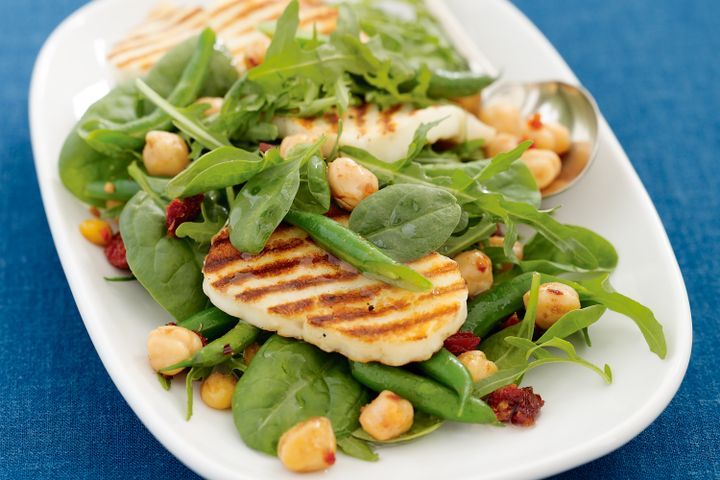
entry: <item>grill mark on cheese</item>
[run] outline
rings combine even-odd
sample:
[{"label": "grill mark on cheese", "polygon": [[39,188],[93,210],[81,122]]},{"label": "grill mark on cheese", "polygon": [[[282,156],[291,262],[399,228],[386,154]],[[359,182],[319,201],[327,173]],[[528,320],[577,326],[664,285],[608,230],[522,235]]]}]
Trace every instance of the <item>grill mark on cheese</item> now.
[{"label": "grill mark on cheese", "polygon": [[[165,6],[153,9],[142,23],[123,39],[114,45],[107,57],[118,69],[125,69],[145,71],[154,65],[160,57],[176,45],[198,32],[205,26],[211,26],[217,33],[219,39],[229,47],[236,61],[243,58],[249,42],[247,37],[254,32],[260,33],[257,26],[265,22],[274,21],[278,19],[288,2],[284,0],[238,0],[223,2],[207,9],[198,6],[188,7]],[[299,25],[302,29],[316,28],[321,34],[330,34],[335,28],[338,11],[320,1],[301,1]]]},{"label": "grill mark on cheese", "polygon": [[384,110],[379,113],[380,117],[380,126],[382,134],[393,133],[396,131],[396,125],[393,119],[394,114],[399,111],[402,107],[401,105],[397,105]]},{"label": "grill mark on cheese", "polygon": [[299,23],[300,27],[305,27],[312,26],[313,23],[319,24],[324,21],[328,21],[336,18],[337,14],[335,10],[330,8],[316,8],[312,13],[305,18],[301,18]]},{"label": "grill mark on cheese", "polygon": [[374,297],[384,288],[379,285],[372,285],[374,286],[365,287],[344,292],[328,294],[323,294],[318,297],[318,301],[325,306],[332,306],[336,304],[347,304],[353,302],[364,301]]},{"label": "grill mark on cheese", "polygon": [[262,278],[272,276],[280,276],[291,272],[300,266],[316,265],[326,265],[337,266],[336,262],[329,258],[327,254],[316,254],[309,256],[301,256],[289,258],[282,258],[259,265],[249,267],[249,268],[238,270],[227,276],[220,278],[211,284],[217,288],[223,288],[229,285],[236,285],[252,278]]},{"label": "grill mark on cheese", "polygon": [[383,316],[389,313],[404,311],[411,307],[417,307],[422,302],[428,300],[436,300],[445,295],[454,293],[465,288],[465,282],[437,288],[432,291],[414,299],[412,304],[405,297],[398,300],[372,309],[367,308],[355,309],[350,309],[323,315],[312,316],[308,317],[308,321],[314,325],[321,326],[350,321]]},{"label": "grill mark on cheese", "polygon": [[[355,109],[353,113],[355,117],[355,122],[358,129],[359,135],[363,136],[367,134],[366,123],[366,117],[368,109],[368,105],[369,104],[365,103]],[[349,117],[352,119],[352,116]]]},{"label": "grill mark on cheese", "polygon": [[191,24],[191,21],[204,18],[204,10],[200,7],[195,7],[182,14],[178,18],[165,22],[159,19],[158,23],[162,22],[165,23],[149,31],[132,34],[115,45],[108,55],[108,58],[111,59],[134,48],[140,48],[156,42],[158,38],[166,38],[177,33],[181,34],[186,32],[179,32],[177,31],[188,26],[189,23],[191,27],[197,27]]},{"label": "grill mark on cheese", "polygon": [[427,278],[433,278],[447,273],[454,272],[458,267],[452,262],[446,262],[436,266],[427,271],[419,272]]},{"label": "grill mark on cheese", "polygon": [[309,309],[318,303],[326,307],[331,307],[338,304],[347,305],[356,304],[359,302],[364,302],[376,296],[384,287],[374,285],[344,292],[329,294],[322,294],[318,296],[305,298],[296,301],[284,303],[271,307],[267,310],[274,313],[293,314],[300,313]]},{"label": "grill mark on cheese", "polygon": [[343,333],[352,335],[361,339],[371,339],[376,336],[408,329],[415,326],[434,320],[442,316],[447,316],[454,315],[460,310],[460,304],[454,303],[451,305],[443,305],[433,310],[381,325],[370,325],[356,326],[345,329],[341,329]]},{"label": "grill mark on cheese", "polygon": [[302,300],[278,305],[269,308],[268,311],[279,314],[286,315],[290,315],[300,313],[308,309],[314,305],[315,299],[313,298],[307,298]]},{"label": "grill mark on cheese", "polygon": [[[281,10],[281,6],[277,3],[272,2],[268,2],[265,0],[260,0],[256,2],[248,2],[244,7],[230,16],[223,18],[223,21],[219,22],[216,27],[219,32],[227,28],[234,22],[252,14],[258,12],[265,10],[269,12],[272,8],[273,13],[262,18],[259,23],[264,21],[277,19],[279,15],[276,11]],[[255,29],[258,25],[254,25],[251,29]],[[215,18],[218,18],[214,15]],[[246,31],[247,29],[242,30]]]},{"label": "grill mark on cheese", "polygon": [[223,268],[234,261],[260,258],[270,253],[288,252],[298,248],[306,243],[305,239],[295,237],[276,241],[271,244],[266,246],[264,250],[258,254],[241,253],[230,244],[229,237],[222,235],[213,242],[211,250],[205,259],[204,272],[214,272]]},{"label": "grill mark on cheese", "polygon": [[301,290],[320,285],[345,281],[353,279],[361,275],[355,271],[343,270],[338,271],[318,276],[309,275],[263,287],[247,290],[236,295],[235,298],[242,301],[252,301],[272,293],[282,292],[288,290]]}]

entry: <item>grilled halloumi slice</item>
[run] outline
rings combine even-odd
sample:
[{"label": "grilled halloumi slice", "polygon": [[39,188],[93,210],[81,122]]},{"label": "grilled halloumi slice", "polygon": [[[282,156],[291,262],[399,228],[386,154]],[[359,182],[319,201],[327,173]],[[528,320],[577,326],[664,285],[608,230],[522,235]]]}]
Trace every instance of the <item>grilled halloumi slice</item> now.
[{"label": "grilled halloumi slice", "polygon": [[[375,361],[390,365],[403,365],[410,362],[425,360],[442,347],[444,340],[459,329],[466,317],[467,287],[454,261],[435,252],[408,264],[431,280],[434,286],[433,291],[421,293],[404,290],[364,276],[351,266],[337,259],[320,248],[299,228],[281,225],[271,236],[264,250],[256,255],[240,253],[230,243],[227,229],[222,230],[214,239],[204,263],[204,290],[214,305],[231,315],[236,316],[260,328],[276,332],[283,336],[299,338],[326,351],[337,351],[353,360],[364,362]],[[335,220],[347,222],[346,217]]]},{"label": "grilled halloumi slice", "polygon": [[[133,75],[145,73],[171,48],[208,26],[214,29],[219,39],[228,49],[235,60],[238,70],[242,72],[262,62],[270,39],[256,28],[267,22],[277,21],[290,0],[220,0],[207,9],[198,6],[186,7],[167,2],[161,3],[150,12],[144,22],[131,31],[127,36],[114,45],[108,55],[109,62],[124,74]],[[329,34],[336,28],[337,10],[318,0],[300,0],[300,29],[310,31],[314,28],[321,34]]]},{"label": "grilled halloumi slice", "polygon": [[[390,162],[403,158],[406,154],[415,132],[421,124],[441,120],[439,124],[430,129],[427,135],[428,143],[434,143],[439,140],[447,140],[459,143],[479,139],[489,140],[495,136],[495,129],[485,124],[472,114],[456,105],[436,105],[414,110],[411,106],[394,107],[382,111],[375,105],[367,104],[357,107],[349,108],[343,117],[342,129],[339,142],[339,146],[351,146],[364,149],[379,159]],[[313,118],[277,117],[272,122],[278,127],[279,135],[283,137],[295,134],[305,134],[316,137],[325,134],[328,139],[326,143],[334,144],[337,137],[339,119],[337,115],[326,115]]]}]

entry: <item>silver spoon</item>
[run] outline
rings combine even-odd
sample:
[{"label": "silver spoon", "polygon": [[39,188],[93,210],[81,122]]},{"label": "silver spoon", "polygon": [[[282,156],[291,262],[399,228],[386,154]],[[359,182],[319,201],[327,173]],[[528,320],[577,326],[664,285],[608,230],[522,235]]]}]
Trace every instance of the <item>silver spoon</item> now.
[{"label": "silver spoon", "polygon": [[518,108],[524,118],[534,113],[540,113],[543,120],[557,122],[567,127],[570,132],[572,143],[571,150],[562,156],[562,169],[558,177],[548,186],[541,191],[544,198],[565,191],[578,181],[588,170],[597,153],[597,146],[599,110],[596,103],[588,91],[581,87],[557,81],[545,81],[543,82],[511,83],[496,83],[485,89],[482,94],[482,105],[485,106],[498,102],[514,105]]}]

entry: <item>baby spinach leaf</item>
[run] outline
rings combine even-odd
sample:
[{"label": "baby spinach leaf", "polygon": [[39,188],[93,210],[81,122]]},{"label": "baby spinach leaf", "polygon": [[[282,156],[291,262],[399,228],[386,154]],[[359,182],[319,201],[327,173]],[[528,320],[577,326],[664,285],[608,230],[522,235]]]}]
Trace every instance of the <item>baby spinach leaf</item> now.
[{"label": "baby spinach leaf", "polygon": [[[60,153],[59,166],[60,178],[67,189],[81,201],[95,205],[104,205],[105,202],[91,197],[85,190],[86,185],[93,181],[109,181],[122,178],[127,178],[127,167],[136,158],[130,154],[114,157],[102,154],[91,147],[80,137],[76,126],[67,137]],[[125,122],[137,118],[138,100],[138,95],[132,84],[123,84],[113,89],[104,97],[90,107],[79,121],[78,125],[89,121],[105,119],[115,122]]]},{"label": "baby spinach leaf", "polygon": [[581,331],[598,321],[606,311],[606,307],[599,305],[593,305],[581,309],[570,311],[564,315],[546,331],[543,334],[537,341],[539,343],[555,338],[564,339],[577,332]]},{"label": "baby spinach leaf", "polygon": [[347,360],[340,355],[325,353],[307,343],[274,335],[263,345],[238,382],[233,397],[232,411],[235,425],[246,444],[250,447],[272,455],[276,454],[278,440],[283,433],[298,423],[314,416],[325,416],[329,418],[338,438],[346,437],[357,428],[360,407],[367,402],[367,394],[363,387],[350,375]]},{"label": "baby spinach leaf", "polygon": [[[91,106],[68,135],[61,151],[59,164],[60,178],[67,189],[81,201],[95,205],[101,205],[105,202],[93,198],[85,192],[85,186],[92,181],[109,181],[117,179],[127,178],[127,167],[137,157],[130,153],[106,155],[95,150],[82,139],[78,133],[79,126],[94,121],[115,124],[122,124],[130,122],[150,112],[154,107],[144,104],[133,83],[132,82],[119,85]],[[177,83],[187,63],[193,54],[197,44],[197,37],[193,37],[174,48],[159,60],[146,77],[146,83],[163,96],[168,96]],[[200,96],[213,96],[222,95],[237,78],[237,72],[233,66],[230,56],[216,47],[210,62],[209,73],[206,77],[200,92]]]},{"label": "baby spinach leaf", "polygon": [[[540,271],[544,273],[553,274],[568,272],[577,272],[582,273],[587,271],[572,264],[572,261],[551,242],[542,235],[537,235],[524,246],[524,258],[519,266],[525,271]],[[598,261],[598,267],[593,271],[612,271],[616,268],[618,260],[617,252],[611,243],[598,234],[583,227],[572,225],[564,225],[572,234],[575,239],[584,245]]]},{"label": "baby spinach leaf", "polygon": [[419,185],[393,185],[385,188],[361,201],[351,214],[348,227],[367,239],[388,255],[398,261],[404,262],[414,260],[442,246],[452,233],[460,218],[461,209],[452,194],[438,188]]},{"label": "baby spinach leaf", "polygon": [[[377,159],[362,149],[346,146],[341,149],[354,158],[359,163],[370,170],[386,183],[409,183],[439,187],[453,194],[463,208],[471,214],[478,216],[487,213],[501,220],[508,227],[505,237],[505,254],[512,259],[512,244],[516,235],[515,223],[523,223],[532,227],[545,237],[576,266],[587,269],[597,269],[598,261],[588,249],[574,237],[574,231],[556,220],[546,212],[539,211],[531,204],[506,199],[502,194],[492,192],[485,186],[475,180],[462,166],[456,167],[444,173],[439,173],[438,168],[448,168],[448,164],[432,165],[419,165],[414,163],[397,171],[381,160]],[[519,165],[519,161],[512,164]]]},{"label": "baby spinach leaf", "polygon": [[454,168],[446,175],[438,175],[435,169],[438,165],[421,165],[413,163],[395,172],[392,167],[359,148],[345,146],[341,149],[377,175],[380,180],[386,183],[408,183],[439,187],[454,195],[462,207],[472,215],[479,216],[489,213],[502,221],[508,229],[506,233],[505,254],[512,259],[512,244],[516,236],[516,223],[524,223],[534,228],[545,237],[576,266],[587,269],[597,269],[598,261],[584,245],[573,237],[573,230],[560,223],[547,213],[539,211],[531,204],[508,200],[501,194],[491,192],[460,167]]},{"label": "baby spinach leaf", "polygon": [[353,433],[353,437],[369,442],[380,444],[390,444],[410,441],[418,439],[431,433],[440,428],[444,422],[442,419],[418,410],[415,410],[412,427],[406,432],[389,440],[381,441],[376,439],[361,428],[356,429]]},{"label": "baby spinach leaf", "polygon": [[[198,37],[194,36],[179,44],[167,53],[154,65],[145,78],[145,82],[154,90],[164,98],[170,95],[197,47]],[[199,92],[199,97],[214,97],[223,96],[230,88],[238,78],[238,72],[233,63],[231,55],[218,43],[215,47],[208,68],[208,73]],[[145,103],[143,110],[144,115],[156,108],[150,103]]]},{"label": "baby spinach leaf", "polygon": [[197,255],[193,245],[189,240],[167,236],[165,213],[151,198],[147,193],[140,191],[126,205],[120,217],[120,232],[126,248],[128,263],[133,274],[157,302],[177,319],[181,320],[205,308],[208,302],[202,291],[201,259]]},{"label": "baby spinach leaf", "polygon": [[369,443],[353,436],[345,436],[345,437],[337,439],[337,445],[341,450],[345,454],[358,459],[366,461],[376,461],[380,458],[373,450]]},{"label": "baby spinach leaf", "polygon": [[327,177],[327,165],[319,156],[312,156],[302,170],[299,188],[293,203],[293,206],[298,209],[314,213],[324,214],[330,209],[331,197],[330,189]]},{"label": "baby spinach leaf", "polygon": [[170,180],[166,190],[166,196],[173,198],[190,196],[216,189],[220,189],[243,183],[253,176],[271,165],[270,160],[272,156],[261,157],[260,155],[232,146],[222,146],[207,153],[196,160],[186,169]]},{"label": "baby spinach leaf", "polygon": [[243,187],[232,205],[229,219],[230,233],[230,239],[233,246],[241,252],[258,253],[263,249],[268,239],[290,209],[293,201],[298,190],[300,181],[299,174],[300,160],[295,160],[267,169],[250,179]]},{"label": "baby spinach leaf", "polygon": [[460,235],[452,235],[437,251],[444,255],[452,257],[476,244],[480,241],[485,239],[492,235],[497,229],[497,224],[492,220],[484,218],[476,224],[470,227]]}]

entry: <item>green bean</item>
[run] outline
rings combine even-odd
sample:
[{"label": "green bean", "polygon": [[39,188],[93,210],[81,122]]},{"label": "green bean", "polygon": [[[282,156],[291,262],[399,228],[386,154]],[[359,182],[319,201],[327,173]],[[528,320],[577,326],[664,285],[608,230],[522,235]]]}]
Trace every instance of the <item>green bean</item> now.
[{"label": "green bean", "polygon": [[[471,331],[482,338],[489,333],[503,319],[524,307],[523,297],[530,289],[534,272],[526,272],[498,285],[478,296],[468,302],[468,315],[462,330]],[[578,292],[581,302],[586,305],[599,303],[591,293],[581,285],[570,280],[540,273],[540,283],[559,282],[571,286]]]},{"label": "green bean", "polygon": [[197,313],[177,323],[177,325],[188,329],[200,334],[210,341],[214,340],[223,335],[238,324],[239,320],[235,317],[229,315],[213,306]]},{"label": "green bean", "polygon": [[459,395],[460,399],[457,415],[462,415],[465,405],[473,390],[473,382],[470,374],[466,367],[462,364],[458,358],[444,348],[437,352],[428,360],[418,363],[419,368],[430,377],[453,390]]},{"label": "green bean", "polygon": [[475,297],[468,304],[468,315],[462,330],[471,331],[476,335],[484,338],[500,321],[523,307],[523,295],[529,290],[532,278],[532,273],[528,272],[502,283]]},{"label": "green bean", "polygon": [[[137,183],[131,180],[123,179],[108,182],[106,181],[94,181],[87,184],[85,188],[86,195],[95,199],[104,200],[129,201],[132,196],[139,191],[139,187]],[[106,191],[106,184],[112,184],[112,192]]]},{"label": "green bean", "polygon": [[217,339],[211,342],[198,351],[191,358],[162,369],[164,371],[188,367],[211,367],[219,364],[226,360],[229,356],[241,353],[244,349],[254,341],[259,333],[259,329],[243,321],[239,321],[235,327],[225,334]]},{"label": "green bean", "polygon": [[433,288],[432,282],[419,273],[407,266],[397,262],[384,254],[377,247],[354,232],[328,217],[321,215],[292,209],[286,216],[285,220],[307,232],[320,247],[333,255],[355,267],[369,277],[377,279],[389,284],[410,290],[419,291],[427,291]]},{"label": "green bean", "polygon": [[492,83],[496,79],[490,76],[469,71],[462,72],[455,72],[440,69],[433,71],[427,93],[430,98],[456,98],[475,94]]},{"label": "green bean", "polygon": [[426,413],[448,420],[466,423],[475,423],[484,424],[489,423],[498,424],[497,419],[492,409],[480,399],[472,396],[468,400],[462,413],[458,413],[460,405],[460,399],[453,391],[434,381],[407,371],[401,368],[388,366],[377,363],[363,363],[350,361],[351,373],[360,383],[373,390],[378,391],[389,390],[411,402],[415,408]]}]

